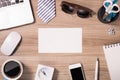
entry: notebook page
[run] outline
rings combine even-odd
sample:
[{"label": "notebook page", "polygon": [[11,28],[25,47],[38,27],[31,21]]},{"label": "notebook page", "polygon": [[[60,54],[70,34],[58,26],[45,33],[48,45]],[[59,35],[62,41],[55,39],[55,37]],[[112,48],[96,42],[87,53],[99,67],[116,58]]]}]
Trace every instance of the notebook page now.
[{"label": "notebook page", "polygon": [[114,45],[103,46],[104,51],[107,63],[109,72],[110,74],[111,80],[120,80],[120,61],[119,63],[120,59],[120,45],[118,44],[112,44]]}]

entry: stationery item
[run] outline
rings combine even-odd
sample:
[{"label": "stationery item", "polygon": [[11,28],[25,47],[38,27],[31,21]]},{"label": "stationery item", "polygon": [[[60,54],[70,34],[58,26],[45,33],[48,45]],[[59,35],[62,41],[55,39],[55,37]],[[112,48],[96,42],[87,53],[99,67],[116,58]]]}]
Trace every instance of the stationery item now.
[{"label": "stationery item", "polygon": [[54,72],[54,68],[52,67],[47,66],[43,65],[40,65],[39,63],[37,70],[35,78],[35,80],[52,80],[53,74]]},{"label": "stationery item", "polygon": [[103,5],[105,8],[105,13],[103,17],[103,19],[107,20],[109,23],[111,20],[111,18],[115,17],[116,13],[118,13],[120,11],[120,7],[117,5],[116,1],[109,0],[105,0],[103,4]]},{"label": "stationery item", "polygon": [[[116,16],[115,14],[113,18],[113,15],[110,21],[103,19],[104,13],[105,15],[105,9],[103,5],[101,8],[100,6],[100,9],[98,11],[98,15],[97,16],[99,20],[103,23],[110,23],[115,21],[119,18],[119,14],[120,12],[116,13],[115,12]],[[110,13],[113,14],[115,13]]]},{"label": "stationery item", "polygon": [[1,49],[1,52],[5,55],[9,55],[7,56],[12,55],[12,53],[13,53],[20,42],[21,40],[21,35],[17,32],[14,31],[10,33],[5,40],[1,46],[0,51]]},{"label": "stationery item", "polygon": [[82,53],[82,28],[39,28],[38,31],[38,40],[39,38],[38,43],[39,48],[38,46],[38,52],[41,53]]},{"label": "stationery item", "polygon": [[86,18],[90,16],[92,16],[93,12],[91,9],[81,6],[77,4],[70,3],[65,1],[62,1],[61,6],[63,12],[64,10],[64,12],[69,14],[73,14],[77,13],[77,17],[78,16],[82,18]]},{"label": "stationery item", "polygon": [[38,0],[38,9],[37,14],[38,12],[38,17],[45,23],[47,23],[55,17],[56,13],[55,0]]},{"label": "stationery item", "polygon": [[0,30],[5,29],[16,27],[22,25],[28,24],[33,22],[34,20],[30,4],[30,0],[0,0]]},{"label": "stationery item", "polygon": [[98,78],[99,74],[98,76],[99,70],[99,59],[97,57],[96,61],[95,72],[95,80],[99,80]]},{"label": "stationery item", "polygon": [[115,35],[115,29],[112,27],[111,26],[108,30],[109,35]]},{"label": "stationery item", "polygon": [[110,74],[111,80],[120,80],[120,75],[119,77],[120,71],[120,62],[119,64],[120,58],[120,43],[115,44],[107,45],[103,46],[103,48],[105,55],[108,67],[109,72]]},{"label": "stationery item", "polygon": [[10,60],[6,60],[3,64],[1,70],[2,74],[5,79],[3,80],[17,80],[22,76],[23,72],[23,66],[21,62],[17,60],[13,59],[8,59]]},{"label": "stationery item", "polygon": [[114,3],[112,4],[115,4],[119,1],[117,0],[110,0]]}]

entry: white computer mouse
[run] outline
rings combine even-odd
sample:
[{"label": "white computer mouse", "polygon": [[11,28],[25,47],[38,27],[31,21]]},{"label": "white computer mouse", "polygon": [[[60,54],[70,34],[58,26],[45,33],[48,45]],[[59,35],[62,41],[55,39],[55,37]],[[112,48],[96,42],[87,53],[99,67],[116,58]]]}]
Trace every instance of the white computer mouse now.
[{"label": "white computer mouse", "polygon": [[1,46],[0,51],[1,49],[1,52],[5,55],[11,55],[14,51],[20,42],[21,40],[21,35],[17,32],[11,32],[7,37]]}]

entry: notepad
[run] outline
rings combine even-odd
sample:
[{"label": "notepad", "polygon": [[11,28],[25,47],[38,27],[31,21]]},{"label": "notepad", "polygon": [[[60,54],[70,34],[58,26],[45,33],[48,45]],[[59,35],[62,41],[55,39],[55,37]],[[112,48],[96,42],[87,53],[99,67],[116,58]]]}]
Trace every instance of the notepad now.
[{"label": "notepad", "polygon": [[120,80],[120,61],[119,63],[120,59],[120,43],[115,44],[107,45],[103,46],[104,51],[107,63],[109,72],[110,74],[111,80]]},{"label": "notepad", "polygon": [[82,28],[39,28],[38,31],[38,52],[41,53],[82,53]]}]

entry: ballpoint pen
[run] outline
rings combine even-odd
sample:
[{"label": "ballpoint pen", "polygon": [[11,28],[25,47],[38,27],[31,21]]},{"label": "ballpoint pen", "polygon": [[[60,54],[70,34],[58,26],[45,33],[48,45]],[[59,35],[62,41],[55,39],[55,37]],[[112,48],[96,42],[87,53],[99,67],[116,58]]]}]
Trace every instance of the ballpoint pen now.
[{"label": "ballpoint pen", "polygon": [[95,72],[95,80],[99,80],[98,78],[99,68],[98,70],[99,66],[99,59],[97,57],[96,61]]}]

